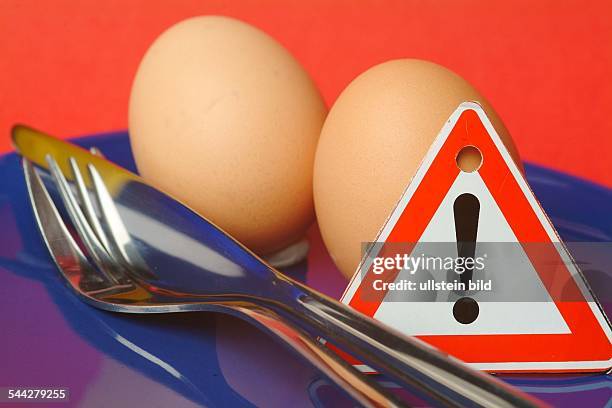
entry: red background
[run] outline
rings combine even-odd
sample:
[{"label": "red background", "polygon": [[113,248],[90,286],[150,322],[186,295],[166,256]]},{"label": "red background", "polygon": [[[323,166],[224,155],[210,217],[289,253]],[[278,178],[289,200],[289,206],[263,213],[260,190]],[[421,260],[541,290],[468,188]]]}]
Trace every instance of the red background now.
[{"label": "red background", "polygon": [[332,104],[343,88],[356,76],[369,67],[389,59],[407,57],[427,59],[447,66],[474,84],[491,102],[507,125],[524,159],[612,186],[612,2],[608,0],[586,1],[533,0],[505,1],[471,0],[449,1],[356,1],[299,1],[205,1],[89,0],[23,1],[3,0],[0,6],[0,151],[10,150],[9,131],[13,123],[22,122],[59,136],[69,136],[127,128],[127,104],[131,82],[139,61],[149,44],[168,26],[186,17],[204,14],[222,14],[237,17],[266,31],[288,48],[312,75],[328,104]]}]

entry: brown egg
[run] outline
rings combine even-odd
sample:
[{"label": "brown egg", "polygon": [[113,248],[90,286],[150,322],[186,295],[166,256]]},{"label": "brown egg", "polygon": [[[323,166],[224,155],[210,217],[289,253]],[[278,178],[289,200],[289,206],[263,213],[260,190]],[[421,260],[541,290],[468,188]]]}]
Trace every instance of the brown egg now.
[{"label": "brown egg", "polygon": [[312,174],[316,145],[327,110],[321,97],[308,74],[285,48],[261,31],[240,21],[223,17],[209,16],[188,19],[169,28],[152,44],[140,64],[133,83],[129,107],[129,125],[131,144],[139,172],[149,182],[176,197],[212,221],[259,254],[268,254],[299,240],[313,220]]},{"label": "brown egg", "polygon": [[374,67],[359,76],[346,88],[332,107],[323,127],[316,155],[314,175],[314,194],[317,219],[326,246],[339,269],[348,277],[353,275],[360,261],[362,243],[374,240],[413,176],[433,141],[453,111],[464,101],[479,101],[516,162],[519,156],[506,128],[490,105],[468,82],[444,67],[425,61],[404,59],[387,62]]}]

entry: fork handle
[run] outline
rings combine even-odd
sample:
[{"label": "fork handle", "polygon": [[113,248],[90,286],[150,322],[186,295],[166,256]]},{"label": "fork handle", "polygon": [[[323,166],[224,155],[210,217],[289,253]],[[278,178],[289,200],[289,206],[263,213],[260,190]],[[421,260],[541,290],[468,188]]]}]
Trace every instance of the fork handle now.
[{"label": "fork handle", "polygon": [[306,333],[299,325],[295,325],[291,319],[284,318],[268,307],[248,302],[242,302],[230,305],[225,311],[244,319],[279,339],[317,368],[362,406],[367,407],[403,407],[408,406],[388,389],[384,388],[373,378],[362,374],[315,338]]},{"label": "fork handle", "polygon": [[283,276],[276,283],[275,288],[276,300],[267,306],[312,334],[319,334],[326,340],[349,352],[357,358],[396,381],[399,385],[408,389],[417,390],[422,396],[442,405],[455,406],[542,407],[540,402],[501,381],[487,374],[474,370],[429,346],[413,338],[403,335],[375,320],[360,313],[337,301],[319,293],[302,284]]}]

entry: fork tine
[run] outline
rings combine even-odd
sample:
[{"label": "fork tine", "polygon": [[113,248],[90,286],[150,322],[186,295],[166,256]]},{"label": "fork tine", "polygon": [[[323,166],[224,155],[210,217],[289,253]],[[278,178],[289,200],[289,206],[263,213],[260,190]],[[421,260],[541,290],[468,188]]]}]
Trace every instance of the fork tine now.
[{"label": "fork tine", "polygon": [[89,149],[92,154],[103,158],[105,157],[103,153],[97,148],[97,147],[93,146]]},{"label": "fork tine", "polygon": [[70,157],[69,162],[75,179],[77,190],[85,215],[98,239],[102,245],[110,255],[110,247],[108,239],[98,219],[88,192],[78,165],[74,157]]},{"label": "fork tine", "polygon": [[[87,192],[80,169],[74,157],[70,157],[70,162],[80,194],[85,198],[81,200],[85,203],[87,215],[93,228],[109,256],[117,264],[123,266],[127,275],[131,266],[121,251],[116,239],[116,233],[113,229],[109,230],[111,234],[109,239],[108,235],[102,226],[93,206],[91,198]],[[105,208],[99,198],[98,187],[94,184],[95,197],[97,202],[100,213],[104,215]],[[104,157],[101,151],[97,147],[91,146],[88,151],[97,156]],[[101,177],[96,172],[98,185],[105,185],[101,181]],[[90,178],[93,184],[93,178],[89,163],[88,168]],[[128,237],[127,231],[123,231],[121,237]],[[103,216],[108,226],[108,220]],[[111,199],[110,203],[114,206]],[[108,191],[104,189],[107,195]]]},{"label": "fork tine", "polygon": [[90,163],[87,167],[91,178],[95,195],[102,219],[110,231],[109,236],[114,253],[110,255],[118,259],[133,272],[151,278],[155,278],[136,250],[132,249],[132,240],[123,222],[115,204],[102,178],[96,168]]},{"label": "fork tine", "polygon": [[80,238],[91,256],[94,262],[99,268],[101,273],[111,282],[115,284],[119,284],[117,279],[107,268],[112,268],[113,263],[105,249],[102,246],[93,232],[75,198],[66,179],[54,158],[50,155],[46,155],[46,160],[54,180],[58,186],[61,198],[74,225]]},{"label": "fork tine", "polygon": [[[87,284],[101,282],[103,278],[87,259],[67,229],[42,180],[29,160],[23,158],[23,165],[26,183],[36,220],[50,253],[62,274],[71,284],[87,290]],[[44,221],[45,228],[41,227]]]}]

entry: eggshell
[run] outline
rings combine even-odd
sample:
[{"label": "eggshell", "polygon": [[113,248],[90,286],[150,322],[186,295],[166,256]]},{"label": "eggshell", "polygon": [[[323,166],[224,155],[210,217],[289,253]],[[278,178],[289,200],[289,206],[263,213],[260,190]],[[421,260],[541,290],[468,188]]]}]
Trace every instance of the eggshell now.
[{"label": "eggshell", "polygon": [[348,277],[353,276],[362,255],[362,243],[373,241],[413,176],[433,141],[453,111],[464,101],[476,101],[481,103],[515,161],[519,161],[518,153],[505,126],[486,100],[466,81],[446,68],[426,61],[405,59],[391,61],[375,66],[359,76],[346,88],[332,107],[323,127],[316,155],[314,175],[314,194],[317,219],[326,246],[339,269]]},{"label": "eggshell", "polygon": [[245,23],[225,17],[207,16],[187,19],[171,27],[155,40],[140,63],[132,88],[129,107],[129,125],[131,144],[139,172],[149,182],[183,201],[259,254],[268,254],[298,240],[313,221],[312,172],[317,141],[327,110],[321,97],[307,73],[285,48],[261,31]]}]

